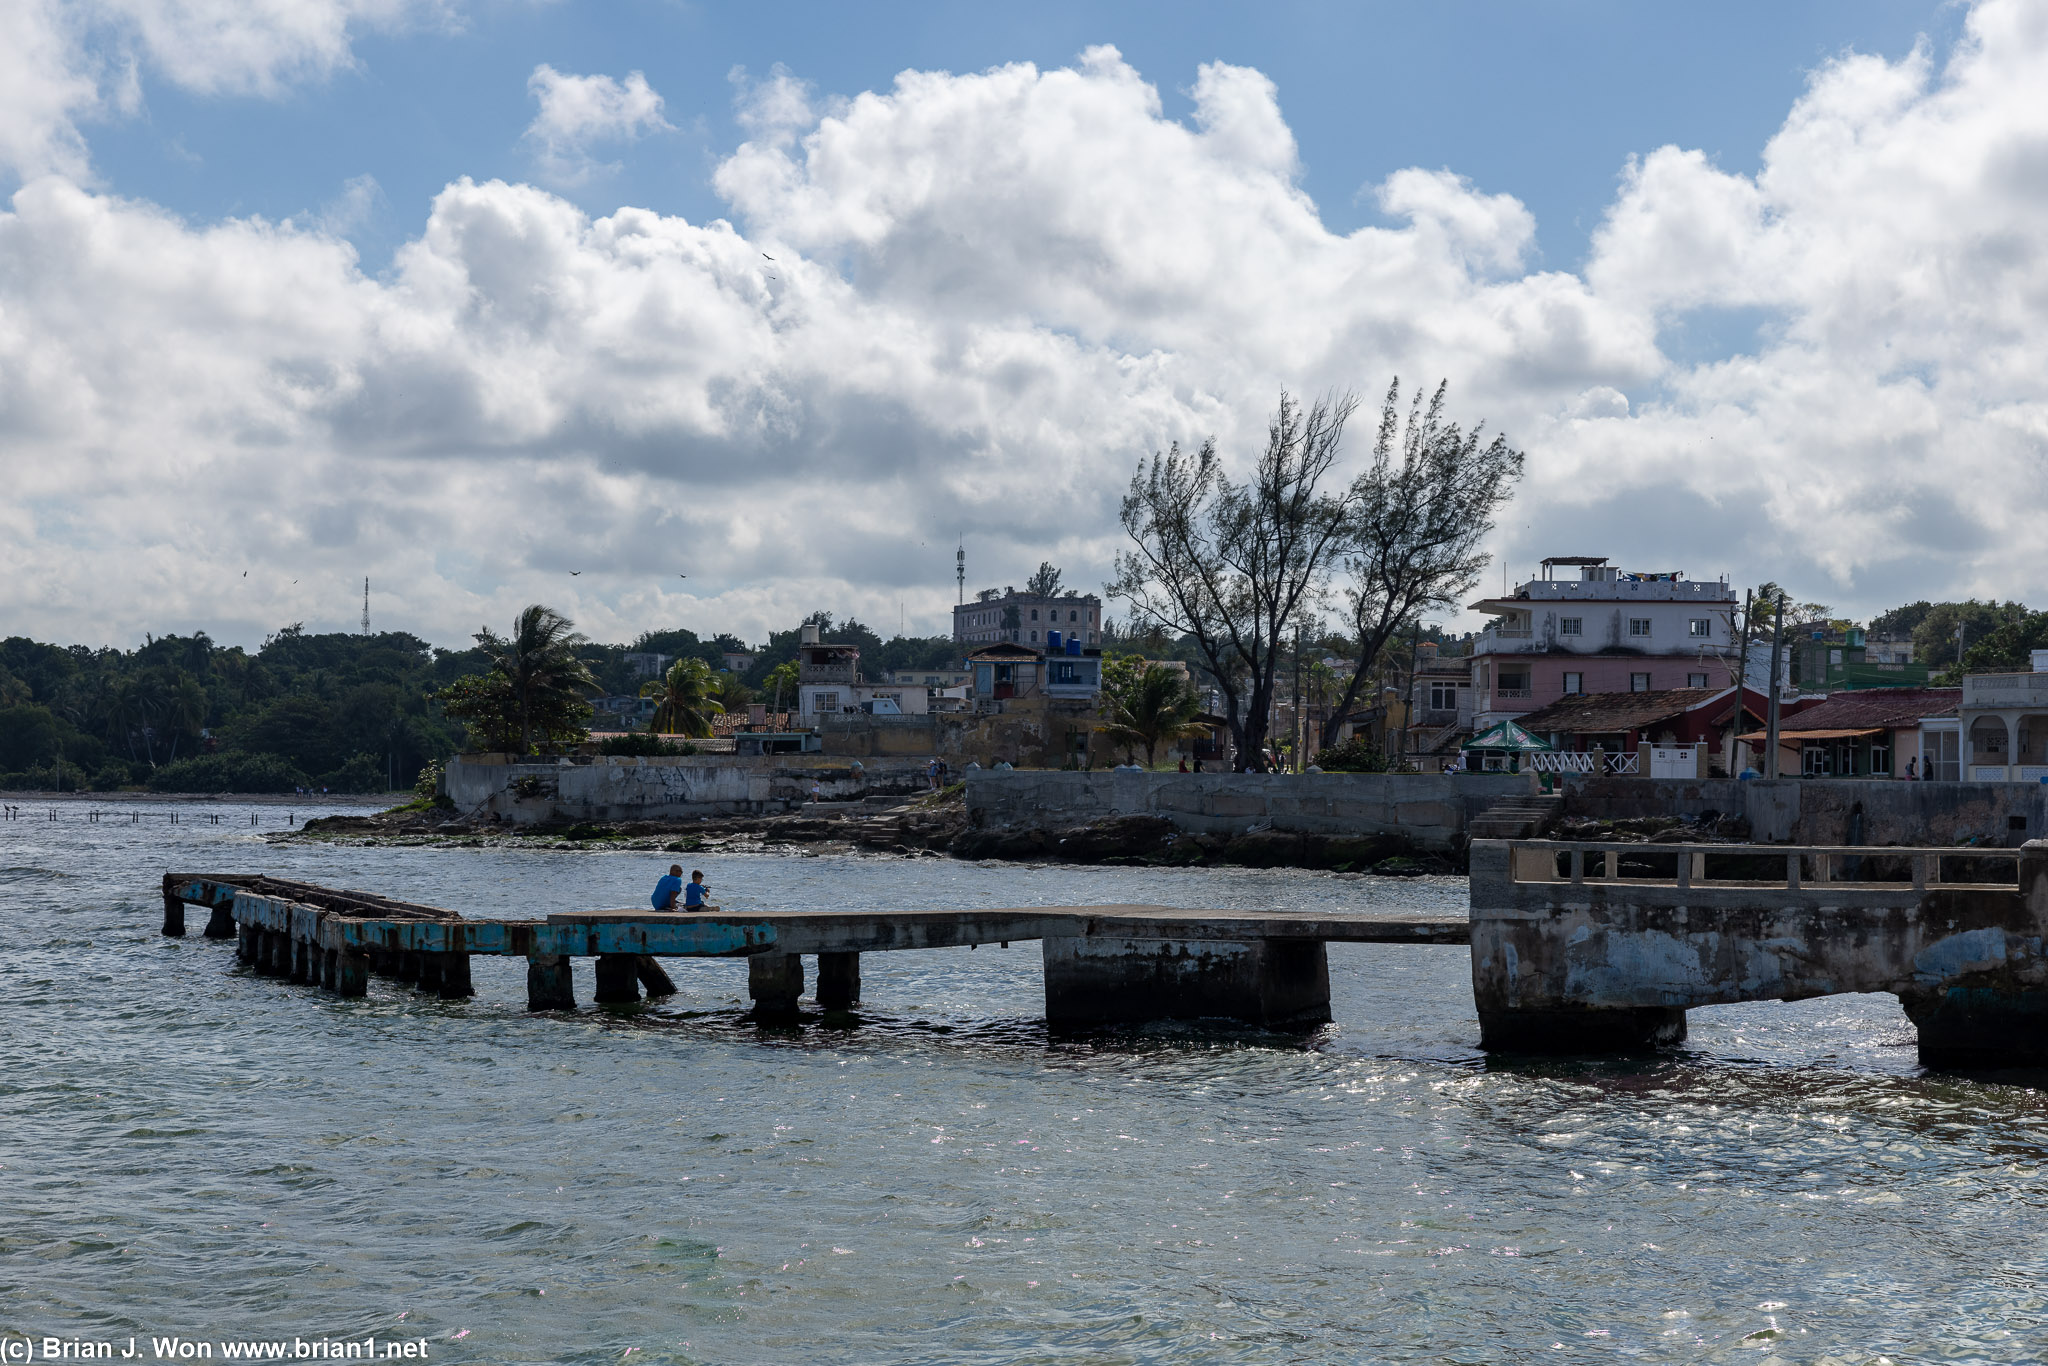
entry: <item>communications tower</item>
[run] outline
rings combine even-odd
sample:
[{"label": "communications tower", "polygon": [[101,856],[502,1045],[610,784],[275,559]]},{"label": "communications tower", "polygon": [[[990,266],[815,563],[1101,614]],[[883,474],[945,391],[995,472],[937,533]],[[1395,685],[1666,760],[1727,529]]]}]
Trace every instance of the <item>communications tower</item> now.
[{"label": "communications tower", "polygon": [[361,620],[361,630],[363,635],[368,636],[371,628],[369,603],[370,599],[370,579],[366,576],[365,580],[363,610]]},{"label": "communications tower", "polygon": [[958,592],[958,602],[964,605],[965,563],[964,539],[956,551],[956,576]]}]

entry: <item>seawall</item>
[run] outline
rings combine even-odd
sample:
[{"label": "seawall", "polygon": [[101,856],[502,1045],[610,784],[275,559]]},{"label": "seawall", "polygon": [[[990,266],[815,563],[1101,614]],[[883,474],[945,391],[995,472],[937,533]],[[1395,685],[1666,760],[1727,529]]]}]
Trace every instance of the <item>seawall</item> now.
[{"label": "seawall", "polygon": [[578,756],[574,759],[518,762],[499,755],[463,755],[448,762],[443,790],[463,817],[524,824],[693,819],[700,816],[776,814],[793,810],[810,801],[814,785],[823,801],[849,801],[872,795],[912,795],[927,788],[920,763],[849,759],[812,754],[777,756],[692,756],[660,757]]},{"label": "seawall", "polygon": [[1329,836],[1396,835],[1423,851],[1450,852],[1460,848],[1470,819],[1502,797],[1532,793],[1535,780],[1525,775],[1256,774],[986,770],[967,773],[966,796],[970,823],[988,830],[1056,829],[1133,816],[1157,817],[1190,834],[1229,836],[1260,829]]},{"label": "seawall", "polygon": [[1950,846],[1971,842],[2009,848],[2048,834],[2048,784],[1927,782],[1887,779],[1696,780],[1567,775],[1563,789],[1566,816],[1610,820],[1717,813],[1747,819],[1753,841],[1774,843]]}]

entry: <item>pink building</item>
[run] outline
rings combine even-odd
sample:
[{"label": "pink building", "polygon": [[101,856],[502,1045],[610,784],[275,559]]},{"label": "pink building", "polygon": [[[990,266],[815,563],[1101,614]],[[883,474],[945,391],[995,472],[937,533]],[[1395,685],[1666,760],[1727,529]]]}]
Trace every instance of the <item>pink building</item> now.
[{"label": "pink building", "polygon": [[1733,687],[1738,667],[1735,621],[1740,598],[1725,580],[1693,581],[1678,573],[1624,573],[1609,565],[1604,557],[1553,557],[1542,561],[1542,577],[1517,586],[1510,595],[1470,603],[1472,609],[1496,617],[1479,635],[1472,652],[1473,725],[1480,730],[1502,719],[1515,719],[1573,695]]}]

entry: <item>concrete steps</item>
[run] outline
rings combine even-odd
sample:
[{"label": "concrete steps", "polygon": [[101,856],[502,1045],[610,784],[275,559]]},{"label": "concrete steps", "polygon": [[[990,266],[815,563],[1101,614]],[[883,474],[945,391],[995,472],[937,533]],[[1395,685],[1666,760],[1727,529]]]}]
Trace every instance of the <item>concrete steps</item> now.
[{"label": "concrete steps", "polygon": [[1468,840],[1489,839],[1525,839],[1537,837],[1547,830],[1561,813],[1561,795],[1552,793],[1509,796],[1496,801],[1472,821],[1467,833]]}]

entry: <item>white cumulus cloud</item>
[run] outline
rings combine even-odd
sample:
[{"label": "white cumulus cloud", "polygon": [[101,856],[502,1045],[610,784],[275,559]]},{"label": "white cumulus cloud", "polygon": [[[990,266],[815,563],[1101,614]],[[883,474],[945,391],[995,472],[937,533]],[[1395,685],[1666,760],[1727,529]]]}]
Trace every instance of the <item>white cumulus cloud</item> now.
[{"label": "white cumulus cloud", "polygon": [[538,112],[525,134],[537,149],[544,174],[558,183],[581,183],[597,166],[590,149],[599,144],[629,140],[670,127],[662,116],[663,102],[640,71],[630,72],[623,82],[604,75],[572,76],[545,64],[537,65],[528,80],[528,89],[539,104]]},{"label": "white cumulus cloud", "polygon": [[[630,207],[597,217],[536,186],[457,180],[380,276],[320,222],[192,224],[87,186],[55,160],[0,212],[0,574],[16,591],[8,629],[98,640],[199,625],[244,640],[291,620],[344,625],[364,572],[376,582],[378,617],[448,642],[540,598],[607,639],[670,623],[758,636],[815,607],[943,630],[956,535],[965,535],[976,582],[1014,582],[1046,558],[1082,585],[1100,579],[1117,544],[1116,499],[1142,454],[1214,433],[1234,459],[1252,451],[1277,392],[1451,380],[1457,414],[1504,431],[1530,454],[1530,475],[1499,536],[1515,568],[1548,553],[1611,553],[1636,566],[1774,579],[1853,611],[1966,592],[2048,601],[2039,530],[2048,514],[2048,109],[2048,33],[2034,6],[1984,0],[1950,59],[1845,57],[1820,68],[1749,176],[1682,148],[1645,148],[1630,165],[1582,270],[1532,269],[1527,208],[1450,170],[1403,169],[1370,190],[1389,223],[1337,234],[1305,193],[1281,95],[1261,73],[1217,63],[1194,73],[1192,120],[1167,119],[1155,87],[1111,48],[1090,49],[1071,68],[903,73],[889,89],[823,99],[786,71],[740,89],[747,138],[715,171],[732,219],[699,224]],[[642,84],[549,74],[564,155],[656,126],[659,98]]]}]

